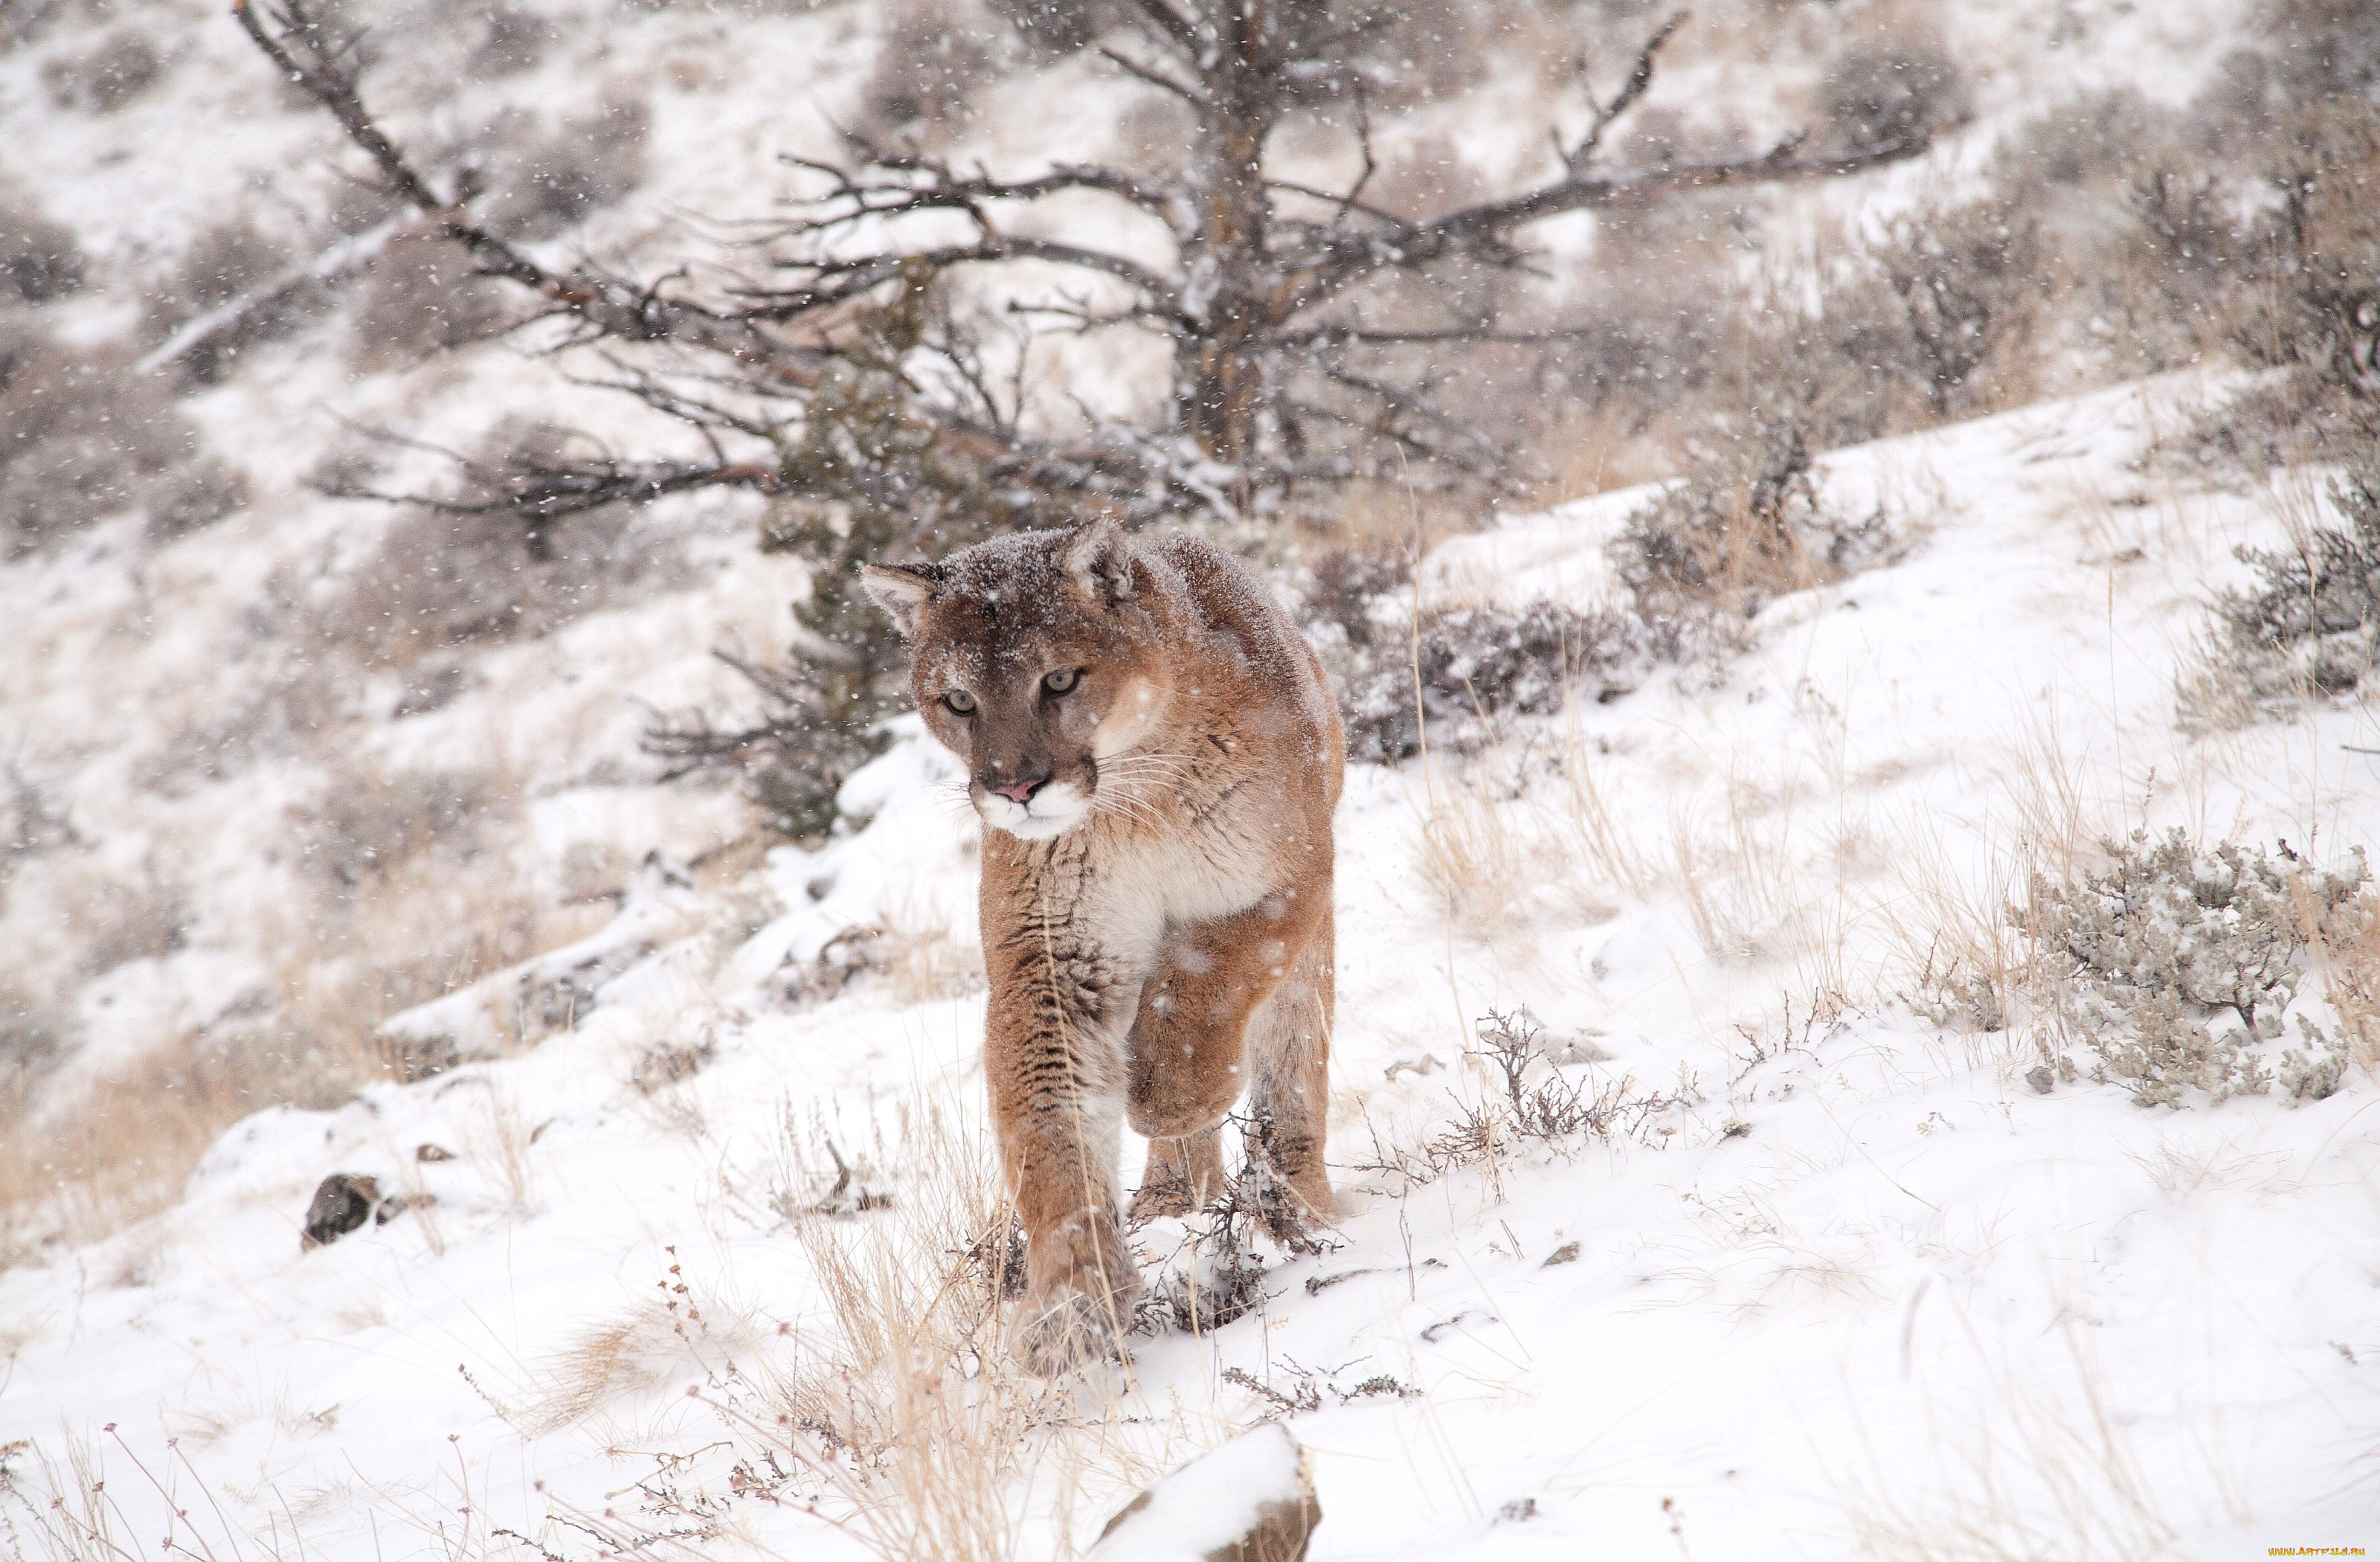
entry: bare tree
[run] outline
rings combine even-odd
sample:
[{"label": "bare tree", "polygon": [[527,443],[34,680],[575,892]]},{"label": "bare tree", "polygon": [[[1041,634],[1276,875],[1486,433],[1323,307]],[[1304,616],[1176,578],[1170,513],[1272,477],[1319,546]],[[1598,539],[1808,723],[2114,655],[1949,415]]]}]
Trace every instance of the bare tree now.
[{"label": "bare tree", "polygon": [[[815,823],[858,743],[821,744],[820,731],[855,732],[891,709],[898,654],[847,582],[862,559],[959,547],[1002,529],[1087,516],[1276,518],[1389,464],[1415,480],[1504,482],[1513,457],[1447,403],[1445,368],[1466,353],[1557,335],[1509,309],[1494,282],[1528,274],[1530,226],[1568,212],[1635,208],[1699,189],[1842,176],[1918,153],[1940,127],[1914,119],[1828,151],[1791,135],[1755,155],[1616,161],[1612,132],[1645,99],[1682,13],[1656,27],[1571,128],[1550,127],[1545,174],[1522,189],[1413,217],[1367,198],[1375,177],[1373,101],[1395,84],[1396,33],[1414,9],[1374,0],[1110,0],[1075,17],[1069,38],[1189,115],[1187,155],[1172,173],[1062,160],[1011,175],[852,134],[842,162],[795,161],[808,188],[735,246],[702,246],[649,279],[547,262],[474,214],[481,181],[467,167],[441,181],[410,155],[366,102],[358,36],[308,0],[234,0],[240,24],[285,78],[324,107],[415,220],[528,297],[557,343],[600,353],[608,384],[688,433],[675,455],[631,456],[590,441],[455,463],[456,486],[426,501],[448,509],[517,515],[532,555],[567,516],[601,506],[709,488],[739,488],[772,497],[763,544],[798,550],[817,566],[795,668],[754,675],[767,712],[760,726],[722,734],[701,719],[663,723],[650,742],[674,766],[830,749],[839,756],[786,817]],[[1172,364],[1160,415],[1141,424],[1029,406],[1022,369],[1037,335],[1117,331],[1154,334]],[[1275,138],[1295,121],[1338,126],[1356,169],[1338,189],[1311,188],[1279,173]]]},{"label": "bare tree", "polygon": [[[1677,13],[1647,36],[1608,96],[1591,93],[1584,125],[1548,130],[1551,167],[1545,180],[1517,192],[1410,219],[1364,199],[1376,170],[1368,98],[1382,64],[1364,45],[1392,29],[1395,12],[1251,0],[1128,0],[1100,53],[1120,69],[1185,105],[1194,127],[1186,169],[1172,177],[1070,163],[1013,179],[854,139],[852,165],[807,165],[826,185],[774,238],[778,268],[801,296],[880,286],[904,266],[924,263],[938,273],[1035,260],[1114,283],[1125,298],[1101,306],[1057,297],[1020,307],[1072,329],[1143,329],[1168,341],[1173,360],[1167,421],[1144,448],[1179,473],[1210,472],[1179,486],[1258,507],[1298,485],[1361,475],[1363,445],[1486,478],[1508,470],[1511,454],[1435,397],[1429,372],[1378,350],[1545,340],[1546,329],[1510,323],[1462,287],[1421,287],[1439,301],[1435,321],[1367,324],[1379,285],[1525,272],[1531,261],[1521,237],[1533,223],[1579,210],[1639,206],[1690,190],[1843,175],[1923,151],[1938,127],[1912,124],[1833,153],[1810,152],[1797,134],[1749,157],[1607,167],[1607,136],[1651,88],[1658,54],[1686,19]],[[1318,189],[1272,175],[1269,149],[1285,123],[1320,112],[1345,124],[1360,170],[1343,189]],[[1153,265],[1100,240],[1117,223],[1055,219],[1054,201],[1091,195],[1162,231],[1171,260]],[[966,237],[924,243],[904,219],[960,218]],[[865,220],[887,236],[880,247],[849,255],[832,243]]]},{"label": "bare tree", "polygon": [[[1064,161],[1014,177],[851,136],[848,161],[798,162],[818,182],[755,242],[724,286],[698,298],[680,267],[644,282],[585,267],[552,269],[473,216],[468,177],[441,190],[377,120],[360,91],[357,36],[330,26],[313,0],[237,0],[237,15],[261,51],[332,114],[388,189],[494,275],[517,285],[572,324],[571,342],[670,349],[670,361],[625,368],[615,385],[699,433],[711,460],[605,459],[476,477],[468,504],[516,506],[544,519],[618,499],[715,485],[844,497],[789,452],[825,402],[847,402],[852,379],[872,377],[961,487],[1086,498],[1135,518],[1167,511],[1264,511],[1299,487],[1362,475],[1365,448],[1486,478],[1509,470],[1510,453],[1440,401],[1429,366],[1383,351],[1425,347],[1434,360],[1470,345],[1546,339],[1447,278],[1525,272],[1529,226],[1569,212],[1641,206],[1688,191],[1851,174],[1922,152],[1938,127],[1916,123],[1828,152],[1791,135],[1753,156],[1612,166],[1609,132],[1645,99],[1682,12],[1653,30],[1607,95],[1590,91],[1583,124],[1550,129],[1547,177],[1515,192],[1408,218],[1365,200],[1375,172],[1369,100],[1386,68],[1374,44],[1394,30],[1395,8],[1264,0],[1122,0],[1099,50],[1116,68],[1186,107],[1193,128],[1185,167],[1169,176]],[[1079,437],[1028,436],[1021,394],[988,373],[988,333],[956,316],[945,278],[988,268],[1013,275],[1024,262],[1099,282],[1009,299],[1030,330],[1146,330],[1170,344],[1172,376],[1160,427],[1095,426]],[[1342,189],[1318,189],[1273,175],[1271,146],[1284,124],[1319,115],[1344,126],[1360,169]],[[1439,318],[1382,327],[1364,306],[1385,285],[1417,282]],[[1144,260],[1111,237],[1133,219],[1162,238],[1163,261]]]}]

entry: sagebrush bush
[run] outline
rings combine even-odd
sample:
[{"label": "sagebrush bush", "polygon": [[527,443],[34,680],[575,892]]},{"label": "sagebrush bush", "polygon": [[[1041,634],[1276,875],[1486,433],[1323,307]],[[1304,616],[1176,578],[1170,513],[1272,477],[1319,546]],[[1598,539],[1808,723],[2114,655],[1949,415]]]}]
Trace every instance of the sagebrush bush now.
[{"label": "sagebrush bush", "polygon": [[475,207],[481,220],[499,232],[515,238],[549,238],[630,193],[645,179],[651,112],[642,100],[615,96],[587,114],[569,117],[550,127],[526,111],[512,110],[498,117],[476,140],[495,165],[489,191]]},{"label": "sagebrush bush", "polygon": [[2240,548],[2237,555],[2260,577],[2253,589],[2225,591],[2215,602],[2216,625],[2180,684],[2180,702],[2184,726],[2202,729],[2295,711],[2308,699],[2342,697],[2361,690],[2380,661],[2380,451],[2354,463],[2329,489],[2344,527],[2316,527],[2295,547],[2282,551]]},{"label": "sagebrush bush", "polygon": [[417,859],[431,855],[454,862],[468,861],[486,849],[489,823],[502,806],[487,775],[470,772],[432,770],[348,777],[300,818],[295,836],[300,857],[332,899],[343,899],[370,889]]},{"label": "sagebrush bush", "polygon": [[111,114],[124,107],[152,88],[164,72],[164,60],[154,42],[135,26],[117,28],[90,50],[49,61],[42,71],[43,84],[56,106],[98,114]]},{"label": "sagebrush bush", "polygon": [[0,554],[20,554],[126,510],[142,510],[156,535],[175,536],[224,517],[245,502],[245,487],[237,474],[202,449],[196,429],[173,408],[159,379],[137,373],[116,350],[65,347],[22,323],[0,319]]},{"label": "sagebrush bush", "polygon": [[89,263],[72,230],[48,217],[30,202],[12,194],[0,199],[0,289],[27,304],[42,304],[68,295],[83,286]]},{"label": "sagebrush bush", "polygon": [[[314,619],[315,633],[370,664],[406,668],[434,653],[470,643],[539,638],[587,614],[685,579],[683,554],[639,526],[640,513],[623,503],[577,514],[561,524],[498,507],[465,510],[410,506],[392,519],[375,546],[337,585]],[[551,424],[507,419],[468,456],[474,472],[492,484],[497,463],[525,455],[566,466],[571,443]],[[359,466],[344,464],[325,475],[325,488],[345,497],[368,493]],[[477,481],[457,500],[484,504],[492,494]]]},{"label": "sagebrush bush", "polygon": [[[963,0],[901,0],[888,8],[876,63],[860,88],[858,130],[883,138],[904,130],[950,127],[968,117],[972,97],[999,76],[1014,45],[1034,36],[1002,25],[984,9]],[[1075,23],[1062,16],[1058,31],[1071,33]]]},{"label": "sagebrush bush", "polygon": [[2221,332],[2233,356],[2274,371],[2202,419],[2191,445],[2199,458],[2253,470],[2310,459],[2343,459],[2380,443],[2380,12],[2340,0],[2276,0],[2264,7],[2254,42],[2226,59],[2215,83],[2194,104],[2203,153],[2196,161],[2213,167],[2218,198],[2247,215],[2225,279]]},{"label": "sagebrush bush", "polygon": [[[2276,1073],[2264,1047],[2284,1034],[2284,1012],[2297,995],[2311,950],[2362,894],[2370,878],[2359,850],[2352,873],[2322,872],[2282,848],[2278,856],[2225,842],[2202,849],[2178,829],[2157,841],[2138,830],[2125,842],[2104,842],[2107,865],[2070,881],[2033,874],[2026,904],[2009,912],[2033,950],[2021,981],[2094,1056],[2093,1077],[2128,1084],[2137,1104],[2180,1106],[2193,1089],[2214,1101],[2272,1091]],[[2283,1055],[2281,1083],[2289,1100],[2327,1096],[2342,1079],[2348,1044],[2301,1022],[2307,1046]],[[2237,1024],[2216,1026],[2228,1013]]]},{"label": "sagebrush bush", "polygon": [[1911,140],[1934,128],[1961,122],[1970,113],[1967,85],[1949,55],[1934,40],[1912,36],[1852,47],[1828,63],[1823,83],[1824,111],[1835,141],[1845,148],[1868,148]]},{"label": "sagebrush bush", "polygon": [[403,235],[389,244],[367,267],[349,315],[353,358],[357,367],[369,372],[396,368],[498,335],[511,319],[501,285],[480,274],[466,250],[453,242],[428,236]]},{"label": "sagebrush bush", "polygon": [[54,1001],[44,1001],[9,983],[0,983],[0,1104],[14,1104],[66,1049],[74,1032],[73,1017]]},{"label": "sagebrush bush", "polygon": [[1931,422],[1974,416],[2007,405],[2030,358],[2051,280],[2035,215],[2018,201],[1997,192],[1961,204],[1931,203],[1890,220],[1849,280],[1830,290],[1820,309],[1836,351],[1914,400]]},{"label": "sagebrush bush", "polygon": [[1552,714],[1574,695],[1607,700],[1642,652],[1636,627],[1614,610],[1583,612],[1542,599],[1514,610],[1495,606],[1425,607],[1416,621],[1408,555],[1354,547],[1324,551],[1283,582],[1293,614],[1322,660],[1340,702],[1351,760],[1393,763],[1429,747],[1445,751],[1467,751],[1492,738],[1503,715]]},{"label": "sagebrush bush", "polygon": [[1839,580],[1892,558],[1900,543],[1882,510],[1851,519],[1827,506],[1814,475],[1812,458],[1800,427],[1755,421],[1741,437],[1717,445],[1681,480],[1632,515],[1609,548],[1614,574],[1629,593],[1651,653],[1677,662],[1718,653],[1740,644],[1743,625],[1777,596]]},{"label": "sagebrush bush", "polygon": [[558,24],[536,12],[502,4],[487,8],[479,18],[484,29],[480,43],[471,55],[468,68],[474,79],[492,79],[526,71],[541,62],[561,35]]}]

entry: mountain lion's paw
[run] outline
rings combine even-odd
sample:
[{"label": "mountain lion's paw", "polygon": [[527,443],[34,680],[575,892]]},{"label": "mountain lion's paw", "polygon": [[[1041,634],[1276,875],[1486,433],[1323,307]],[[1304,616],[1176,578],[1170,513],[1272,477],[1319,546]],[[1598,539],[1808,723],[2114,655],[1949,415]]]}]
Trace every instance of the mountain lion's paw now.
[{"label": "mountain lion's paw", "polygon": [[1014,1352],[1026,1371],[1038,1377],[1055,1378],[1091,1362],[1124,1360],[1122,1334],[1132,1317],[1133,1295],[1127,1288],[1102,1297],[1070,1289],[1038,1300],[1029,1296],[1025,1303]]}]

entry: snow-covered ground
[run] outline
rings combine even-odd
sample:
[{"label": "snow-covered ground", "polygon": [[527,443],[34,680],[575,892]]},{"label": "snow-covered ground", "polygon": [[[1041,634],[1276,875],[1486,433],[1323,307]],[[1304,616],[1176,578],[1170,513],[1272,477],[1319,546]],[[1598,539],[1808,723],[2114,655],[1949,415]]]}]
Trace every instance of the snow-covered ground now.
[{"label": "snow-covered ground", "polygon": [[[1900,562],[1769,606],[1755,650],[1708,689],[1656,678],[1628,698],[1518,726],[1488,755],[1354,770],[1339,819],[1341,977],[1331,1153],[1350,1213],[1320,1256],[1273,1255],[1262,1308],[1214,1329],[1139,1337],[1128,1370],[1042,1388],[1000,1458],[1014,1531],[983,1530],[975,1556],[1071,1556],[1148,1475],[1277,1412],[1308,1448],[1324,1511],[1314,1557],[2263,1556],[2268,1547],[2380,1544],[2380,1092],[2361,1072],[2326,1101],[2141,1109],[2119,1085],[2029,1086],[2035,1036],[1940,1029],[1910,1003],[1930,953],[1996,916],[2026,864],[2135,825],[2292,847],[2331,863],[2380,835],[2374,715],[2353,705],[2202,739],[2176,727],[2174,673],[2237,543],[2279,537],[2275,499],[2197,490],[2147,458],[2200,384],[2168,380],[1834,455],[1821,463],[1832,503],[1884,509],[1910,543]],[[0,1439],[19,1490],[65,1490],[63,1510],[7,1510],[13,1545],[96,1512],[123,1551],[360,1557],[599,1554],[635,1529],[653,1550],[819,1558],[868,1554],[835,1483],[795,1461],[786,1390],[861,1348],[838,1331],[830,1255],[891,1251],[924,1297],[972,1233],[935,1225],[963,1171],[988,1164],[969,953],[975,827],[946,761],[914,728],[845,789],[846,833],[698,889],[654,864],[583,957],[592,1010],[535,1048],[321,1111],[259,1114],[215,1145],[176,1207],[108,1240],[0,1276]],[[1572,1050],[1566,1077],[1678,1099],[1607,1141],[1585,1136],[1422,1180],[1391,1172],[1489,1085],[1469,1051],[1479,1018],[1524,1007]],[[1602,541],[1642,493],[1513,519],[1440,548],[1423,578],[1445,600],[1597,593]],[[322,1250],[299,1251],[308,1196],[333,1171],[370,1175],[409,1206]],[[875,969],[842,984],[856,929],[877,929]],[[1143,1233],[1153,1265],[1179,1240],[1171,1224]],[[950,1395],[1010,1393],[980,1370]]]}]

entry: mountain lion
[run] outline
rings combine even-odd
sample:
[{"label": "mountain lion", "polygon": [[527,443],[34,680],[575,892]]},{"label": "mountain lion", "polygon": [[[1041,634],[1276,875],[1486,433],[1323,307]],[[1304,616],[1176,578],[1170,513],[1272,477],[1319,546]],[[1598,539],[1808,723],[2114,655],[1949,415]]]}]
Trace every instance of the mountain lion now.
[{"label": "mountain lion", "polygon": [[985,1059],[998,1140],[1027,1241],[1022,1359],[1045,1375],[1119,1348],[1140,1283],[1123,1238],[1117,1165],[1123,1118],[1151,1141],[1133,1214],[1189,1214],[1220,1188],[1220,1129],[1245,1089],[1250,1102],[1248,1148],[1282,1227],[1334,1213],[1324,1161],[1334,960],[1331,815],[1342,784],[1344,736],[1318,657],[1262,588],[1234,561],[1203,542],[1180,536],[1135,543],[1108,520],[1071,531],[1019,533],[979,544],[936,564],[868,567],[865,586],[912,643],[911,691],[929,730],[967,765],[970,799],[984,823],[979,922],[990,985]]}]

